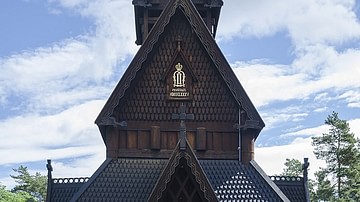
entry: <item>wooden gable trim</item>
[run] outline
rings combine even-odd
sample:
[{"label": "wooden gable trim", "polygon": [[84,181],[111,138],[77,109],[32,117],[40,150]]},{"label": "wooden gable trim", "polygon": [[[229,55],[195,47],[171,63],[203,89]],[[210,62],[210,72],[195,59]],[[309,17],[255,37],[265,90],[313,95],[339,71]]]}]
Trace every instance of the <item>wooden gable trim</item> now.
[{"label": "wooden gable trim", "polygon": [[[221,51],[196,9],[191,0],[170,0],[170,1],[160,16],[158,20],[137,53],[112,93],[104,107],[98,116],[95,122],[99,127],[101,133],[104,137],[104,126],[109,125],[109,120],[113,115],[114,109],[118,106],[126,91],[130,86],[137,73],[142,67],[143,63],[146,61],[149,54],[153,49],[154,45],[158,42],[160,36],[169,22],[171,17],[175,14],[176,10],[180,9],[185,16],[207,52],[238,104],[240,106],[245,110],[249,119],[256,121],[257,124],[252,127],[257,131],[257,136],[265,125],[259,114],[246,93]],[[116,120],[120,122],[124,120]]]},{"label": "wooden gable trim", "polygon": [[162,195],[167,188],[168,184],[171,180],[172,175],[174,175],[176,169],[181,159],[186,159],[187,165],[191,168],[191,172],[199,186],[204,196],[207,201],[218,201],[213,189],[200,165],[200,164],[187,140],[186,141],[186,150],[180,150],[180,141],[178,142],[176,147],[173,152],[168,162],[149,196],[148,201],[157,201],[161,199]]}]

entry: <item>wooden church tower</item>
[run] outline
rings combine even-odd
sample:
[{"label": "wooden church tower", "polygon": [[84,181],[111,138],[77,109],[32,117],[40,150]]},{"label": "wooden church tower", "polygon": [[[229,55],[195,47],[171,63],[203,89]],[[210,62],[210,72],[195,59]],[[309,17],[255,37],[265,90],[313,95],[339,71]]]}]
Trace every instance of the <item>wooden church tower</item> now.
[{"label": "wooden church tower", "polygon": [[[98,126],[106,148],[106,159],[92,177],[83,182],[69,183],[73,185],[71,190],[49,179],[48,201],[76,201],[227,201],[231,199],[238,201],[288,201],[288,199],[254,161],[254,143],[265,124],[258,113],[215,41],[215,37],[221,8],[223,4],[223,0],[133,0],[135,14],[136,42],[140,48],[95,121]],[[50,177],[52,167],[48,162]]]}]

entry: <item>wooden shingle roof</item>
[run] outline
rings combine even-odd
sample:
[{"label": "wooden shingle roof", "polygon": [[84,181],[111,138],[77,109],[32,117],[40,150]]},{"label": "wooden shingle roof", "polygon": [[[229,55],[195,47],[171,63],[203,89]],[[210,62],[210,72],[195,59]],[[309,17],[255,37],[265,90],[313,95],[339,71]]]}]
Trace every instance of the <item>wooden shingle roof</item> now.
[{"label": "wooden shingle roof", "polygon": [[280,189],[289,199],[292,202],[301,202],[308,201],[307,194],[307,189],[305,185],[306,183],[303,177],[297,176],[272,176],[270,177],[274,182]]},{"label": "wooden shingle roof", "polygon": [[247,127],[256,130],[257,135],[265,125],[259,114],[240,83],[214,39],[201,18],[192,2],[189,0],[170,0],[168,6],[165,8],[146,39],[120,80],[95,122],[99,127],[102,134],[105,125],[114,125],[114,110],[120,104],[126,93],[139,73],[144,68],[144,63],[152,56],[152,52],[158,44],[162,34],[173,16],[177,13],[184,16],[191,27],[192,32],[194,32],[200,42],[202,47],[206,52],[214,65],[233,98],[242,109],[246,112],[249,125]]},{"label": "wooden shingle roof", "polygon": [[[121,159],[113,159],[108,161],[106,166],[97,171],[98,175],[94,174],[86,184],[72,197],[71,201],[110,201],[113,199],[122,199],[122,201],[147,201],[155,184],[161,173],[168,163],[168,159],[156,159],[119,158]],[[200,165],[211,185],[216,196],[219,201],[239,200],[276,202],[281,201],[289,201],[286,197],[266,175],[261,175],[255,162],[246,166],[235,160],[199,160]],[[65,197],[65,190],[62,195],[57,194],[57,198]],[[305,193],[296,193],[297,195],[292,197],[301,197]],[[287,187],[291,188],[290,183]],[[69,185],[68,189],[72,189]],[[68,195],[65,199],[69,199]]]}]

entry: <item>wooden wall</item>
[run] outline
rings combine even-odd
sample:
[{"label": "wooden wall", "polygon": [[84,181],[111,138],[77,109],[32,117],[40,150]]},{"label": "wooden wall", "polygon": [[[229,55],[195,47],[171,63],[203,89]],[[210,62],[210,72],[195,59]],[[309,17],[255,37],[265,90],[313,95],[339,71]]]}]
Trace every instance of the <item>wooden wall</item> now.
[{"label": "wooden wall", "polygon": [[[121,157],[140,157],[163,158],[169,158],[172,152],[179,140],[179,131],[169,131],[163,130],[158,126],[153,126],[146,130],[120,130],[117,128],[108,129],[106,138],[107,152],[107,156],[112,158]],[[238,154],[237,150],[238,146],[238,134],[235,132],[207,131],[205,127],[200,127],[195,130],[187,130],[187,139],[192,148],[196,153],[199,159],[238,159]]]}]

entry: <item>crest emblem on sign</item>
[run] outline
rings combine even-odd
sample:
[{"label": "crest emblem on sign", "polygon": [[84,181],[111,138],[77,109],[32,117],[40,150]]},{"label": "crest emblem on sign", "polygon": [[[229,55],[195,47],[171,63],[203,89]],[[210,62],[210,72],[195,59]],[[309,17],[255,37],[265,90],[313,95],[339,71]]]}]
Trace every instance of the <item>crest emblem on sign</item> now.
[{"label": "crest emblem on sign", "polygon": [[176,70],[173,74],[173,87],[185,87],[185,80],[186,76],[184,72],[182,70],[183,66],[180,62],[175,65]]}]

